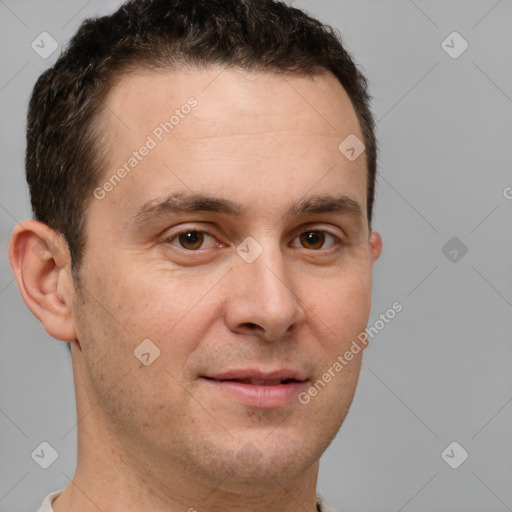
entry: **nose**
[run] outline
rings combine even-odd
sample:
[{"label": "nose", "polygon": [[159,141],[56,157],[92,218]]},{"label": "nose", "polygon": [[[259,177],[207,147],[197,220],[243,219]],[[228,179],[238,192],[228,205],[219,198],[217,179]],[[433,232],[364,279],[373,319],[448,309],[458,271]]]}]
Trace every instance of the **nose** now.
[{"label": "nose", "polygon": [[230,274],[229,298],[226,302],[225,319],[230,330],[239,334],[257,335],[262,339],[269,341],[276,341],[292,333],[305,320],[304,303],[298,295],[293,280],[289,278],[290,273],[279,247],[272,247],[268,243],[259,257],[250,264],[236,255],[237,260]]}]

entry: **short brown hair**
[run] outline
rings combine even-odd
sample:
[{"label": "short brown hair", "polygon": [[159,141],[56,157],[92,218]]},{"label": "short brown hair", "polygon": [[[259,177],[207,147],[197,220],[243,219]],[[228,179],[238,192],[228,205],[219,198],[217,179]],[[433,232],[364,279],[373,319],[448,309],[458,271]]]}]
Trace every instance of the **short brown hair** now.
[{"label": "short brown hair", "polygon": [[26,171],[34,217],[64,236],[70,250],[73,274],[76,282],[85,247],[85,229],[87,210],[94,189],[101,178],[106,158],[106,148],[102,146],[96,126],[104,98],[114,83],[134,69],[162,69],[189,66],[200,68],[216,65],[256,71],[283,72],[311,75],[327,70],[335,75],[351,99],[363,133],[368,170],[367,181],[367,217],[371,223],[375,183],[377,149],[366,79],[342,45],[340,37],[335,30],[312,18],[302,11],[275,0],[130,0],[111,15],[85,20],[55,64],[40,76],[33,90],[28,111]]}]

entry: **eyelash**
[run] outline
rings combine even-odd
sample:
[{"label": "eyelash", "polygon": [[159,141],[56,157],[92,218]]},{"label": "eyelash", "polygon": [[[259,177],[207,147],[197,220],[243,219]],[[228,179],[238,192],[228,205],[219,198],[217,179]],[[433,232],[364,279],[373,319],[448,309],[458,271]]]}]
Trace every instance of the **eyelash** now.
[{"label": "eyelash", "polygon": [[[182,234],[190,232],[194,232],[201,233],[205,234],[215,239],[215,235],[204,229],[197,229],[192,227],[190,228],[184,229],[164,239],[163,242],[168,244],[177,246],[184,251],[192,253],[201,251],[204,249],[188,249],[177,244],[171,243],[176,239]],[[329,231],[320,229],[305,229],[297,234],[293,240],[297,239],[302,234],[311,232],[318,233],[322,233],[329,236],[334,240],[332,246],[326,249],[311,249],[312,252],[316,252],[325,251],[335,246],[343,246],[343,240],[338,236],[334,234]],[[302,247],[300,248],[308,250],[306,249],[308,248]]]}]

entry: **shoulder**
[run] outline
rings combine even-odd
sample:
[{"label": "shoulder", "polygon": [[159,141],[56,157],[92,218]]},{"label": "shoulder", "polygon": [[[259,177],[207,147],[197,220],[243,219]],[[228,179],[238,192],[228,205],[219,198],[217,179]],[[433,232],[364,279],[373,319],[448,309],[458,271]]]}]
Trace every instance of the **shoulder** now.
[{"label": "shoulder", "polygon": [[37,511],[38,512],[53,512],[52,503],[60,494],[63,491],[61,490],[48,494]]},{"label": "shoulder", "polygon": [[331,507],[330,507],[323,497],[317,492],[316,497],[317,495],[317,506],[318,512],[337,512]]}]

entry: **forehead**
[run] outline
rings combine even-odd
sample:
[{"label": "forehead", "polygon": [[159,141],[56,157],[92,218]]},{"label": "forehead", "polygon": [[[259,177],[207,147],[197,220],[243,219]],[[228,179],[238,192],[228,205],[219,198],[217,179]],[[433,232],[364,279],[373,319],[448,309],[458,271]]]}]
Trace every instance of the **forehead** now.
[{"label": "forehead", "polygon": [[330,192],[335,186],[365,206],[366,174],[365,154],[352,163],[340,153],[338,146],[349,134],[363,139],[358,120],[348,96],[336,78],[329,72],[314,76],[249,72],[222,68],[131,73],[111,89],[104,102],[100,125],[103,141],[108,147],[109,161],[100,186],[124,168],[122,181],[117,181],[100,207],[120,209],[125,217],[137,206],[174,191],[215,192],[258,203],[258,195],[273,193],[276,205],[284,194],[298,198],[315,186],[318,193]]},{"label": "forehead", "polygon": [[[158,72],[138,71],[126,76],[110,90],[104,102],[102,125],[107,139],[137,147],[141,134],[149,134],[162,122],[169,121],[174,113],[180,114],[189,99],[194,98],[198,105],[187,117],[196,121],[184,123],[166,139],[184,139],[189,137],[235,135],[239,132],[250,131],[255,136],[269,132],[269,128],[293,130],[299,135],[312,135],[316,134],[339,137],[353,133],[362,139],[359,123],[349,97],[335,76],[329,72],[311,76],[255,72],[235,69],[217,68],[208,68],[199,70],[184,69]],[[236,117],[236,125],[231,124]]]}]

